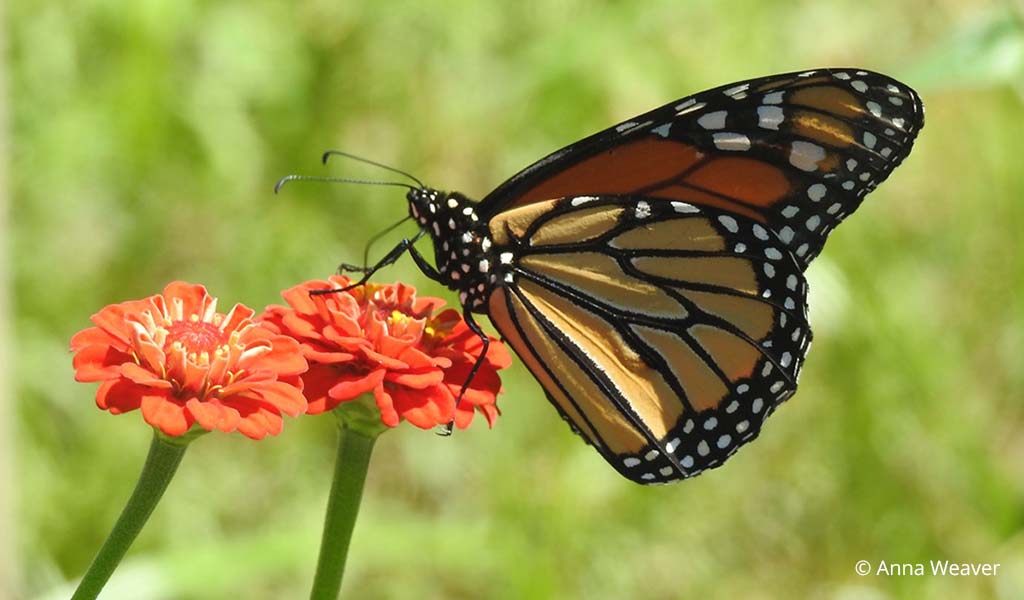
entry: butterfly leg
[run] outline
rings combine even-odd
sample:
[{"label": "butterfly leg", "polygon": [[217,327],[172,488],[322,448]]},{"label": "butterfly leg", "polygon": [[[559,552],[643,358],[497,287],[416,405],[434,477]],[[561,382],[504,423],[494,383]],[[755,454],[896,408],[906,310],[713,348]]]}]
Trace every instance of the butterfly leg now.
[{"label": "butterfly leg", "polygon": [[[468,309],[464,309],[463,314],[463,318],[470,330],[481,340],[482,348],[480,353],[474,363],[456,398],[454,408],[457,410],[466,391],[482,365],[486,358],[490,343],[490,339],[475,321],[472,314]],[[442,430],[437,432],[441,435],[451,435],[454,424],[454,413],[453,418]]]},{"label": "butterfly leg", "polygon": [[[337,273],[342,274],[354,272],[362,273],[366,273],[370,270],[368,257],[370,249],[375,242],[407,221],[411,217],[405,217],[397,222],[387,227],[387,228],[371,237],[364,248],[363,257],[363,263],[361,266],[350,263],[341,263],[337,269]],[[329,154],[325,154],[325,160],[327,155]]]},{"label": "butterfly leg", "polygon": [[409,246],[409,252],[415,263],[424,275],[435,282],[444,283],[441,275],[434,266],[430,264],[427,260],[414,246]]},{"label": "butterfly leg", "polygon": [[369,271],[369,266],[361,266],[350,263],[340,263],[335,271],[339,274],[354,273],[365,273]]},{"label": "butterfly leg", "polygon": [[[394,263],[406,252],[411,250],[418,239],[423,236],[426,230],[421,230],[417,235],[411,238],[405,238],[400,242],[379,261],[371,267],[367,268],[357,268],[355,270],[363,273],[362,277],[356,282],[342,288],[336,288],[320,290],[314,290],[309,293],[312,295],[320,295],[343,292],[363,285],[379,270]],[[414,256],[419,253],[412,250]]]}]

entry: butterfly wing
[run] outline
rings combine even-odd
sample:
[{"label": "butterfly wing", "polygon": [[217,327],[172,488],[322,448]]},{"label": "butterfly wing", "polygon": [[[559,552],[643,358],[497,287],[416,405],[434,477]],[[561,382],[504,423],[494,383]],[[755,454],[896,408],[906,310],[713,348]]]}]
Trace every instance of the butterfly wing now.
[{"label": "butterfly wing", "polygon": [[923,105],[913,89],[884,75],[858,69],[823,69],[765,77],[722,86],[663,106],[594,135],[547,156],[500,185],[480,203],[479,210],[485,220],[516,207],[560,197],[604,194],[637,195],[716,208],[760,222],[773,231],[804,268],[820,251],[829,232],[858,207],[864,195],[876,187],[906,157],[923,122]]},{"label": "butterfly wing", "polygon": [[535,376],[563,417],[623,475],[640,483],[662,483],[689,477],[723,463],[738,447],[756,436],[765,417],[792,393],[811,336],[806,317],[806,285],[800,266],[775,235],[754,218],[677,201],[620,196],[563,198],[518,206],[496,215],[488,225],[501,257],[500,285],[489,295],[489,318]]}]

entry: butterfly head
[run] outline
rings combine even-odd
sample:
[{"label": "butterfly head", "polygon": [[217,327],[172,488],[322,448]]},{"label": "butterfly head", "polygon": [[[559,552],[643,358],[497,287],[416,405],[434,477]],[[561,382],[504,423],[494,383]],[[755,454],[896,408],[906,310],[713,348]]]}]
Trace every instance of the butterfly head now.
[{"label": "butterfly head", "polygon": [[459,293],[462,304],[472,309],[482,308],[498,276],[494,266],[498,263],[487,226],[478,216],[475,202],[458,192],[444,192],[428,188],[410,189],[407,195],[411,217],[432,236],[435,250],[435,263],[441,282]]}]

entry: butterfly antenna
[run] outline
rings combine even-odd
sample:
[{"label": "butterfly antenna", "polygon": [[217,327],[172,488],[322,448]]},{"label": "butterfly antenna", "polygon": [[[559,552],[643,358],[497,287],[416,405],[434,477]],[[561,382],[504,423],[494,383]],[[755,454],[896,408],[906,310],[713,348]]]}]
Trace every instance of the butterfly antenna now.
[{"label": "butterfly antenna", "polygon": [[418,184],[419,189],[426,189],[425,184],[414,176],[406,172],[391,166],[383,164],[378,162],[345,152],[336,150],[328,150],[322,156],[322,161],[325,165],[331,155],[336,155],[375,166],[407,177]]},{"label": "butterfly antenna", "polygon": [[301,175],[288,175],[278,180],[274,188],[275,195],[288,181],[312,181],[334,183],[351,183],[373,185],[398,186],[412,190],[419,189],[404,182],[394,182],[347,178],[325,177]]}]

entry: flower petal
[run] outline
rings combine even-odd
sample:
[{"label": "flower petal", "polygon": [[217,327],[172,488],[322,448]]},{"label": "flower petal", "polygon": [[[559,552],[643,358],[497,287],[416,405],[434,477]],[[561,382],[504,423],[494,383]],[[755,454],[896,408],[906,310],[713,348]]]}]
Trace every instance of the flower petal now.
[{"label": "flower petal", "polygon": [[438,385],[421,390],[412,390],[402,387],[391,387],[391,393],[396,411],[405,419],[419,428],[428,429],[441,425],[446,424],[451,420],[454,409],[454,402],[451,396]]},{"label": "flower petal", "polygon": [[125,363],[120,366],[120,375],[126,379],[140,385],[166,389],[170,389],[173,385],[160,376],[134,363]]},{"label": "flower petal", "polygon": [[241,418],[238,424],[238,431],[244,435],[253,439],[262,439],[268,435],[278,435],[283,428],[283,420],[281,416],[275,412],[262,407],[256,407],[250,405],[247,412],[243,409]]},{"label": "flower petal", "polygon": [[118,342],[116,346],[119,350],[126,350],[130,347],[130,343],[134,329],[128,322],[127,317],[152,309],[151,297],[147,299],[123,302],[105,307],[91,317],[92,322]]},{"label": "flower petal", "polygon": [[79,382],[96,382],[118,377],[121,364],[133,361],[133,357],[110,346],[100,345],[89,345],[80,349],[73,359],[73,366],[75,370],[75,380]]},{"label": "flower petal", "polygon": [[381,411],[381,417],[383,424],[389,427],[396,427],[400,422],[399,414],[395,408],[393,396],[386,390],[382,382],[374,388],[374,395],[376,404]]},{"label": "flower petal", "polygon": [[414,371],[400,371],[388,372],[386,379],[389,383],[409,388],[418,389],[422,389],[440,384],[445,378],[444,372],[438,368]]},{"label": "flower petal", "polygon": [[255,339],[265,334],[270,344],[270,350],[253,356],[250,360],[243,359],[239,361],[238,368],[250,370],[268,370],[283,375],[300,374],[308,369],[307,360],[303,357],[299,343],[293,338],[283,335],[275,335],[260,325],[249,329],[252,334],[245,336],[247,343],[250,337]]},{"label": "flower petal", "polygon": [[107,410],[112,414],[119,414],[137,409],[140,407],[143,396],[150,392],[148,388],[123,379],[113,379],[102,382],[97,392],[96,399],[97,406],[103,410]]},{"label": "flower petal", "polygon": [[220,326],[221,331],[229,332],[237,330],[246,325],[255,313],[253,309],[245,305],[236,303],[225,317]]},{"label": "flower petal", "polygon": [[[260,384],[252,388],[252,392],[260,397],[262,401],[283,413],[293,417],[305,412],[307,408],[307,402],[300,389],[286,383],[277,381]],[[236,401],[237,397],[225,399],[225,401]]]},{"label": "flower petal", "polygon": [[116,345],[121,342],[112,336],[98,327],[89,327],[78,332],[73,336],[70,342],[70,351],[76,352],[90,345],[100,345],[107,346]]},{"label": "flower petal", "polygon": [[329,390],[328,395],[332,398],[344,401],[353,399],[376,388],[384,379],[387,372],[383,369],[379,369],[366,373],[335,373],[336,384]]},{"label": "flower petal", "polygon": [[185,411],[184,402],[170,395],[169,391],[163,390],[150,390],[147,394],[143,395],[141,405],[143,416],[147,423],[159,429],[167,435],[174,436],[182,435],[190,428],[194,421],[190,414]]},{"label": "flower petal", "polygon": [[206,302],[209,297],[207,290],[204,286],[196,284],[191,284],[180,281],[174,281],[165,286],[162,294],[165,299],[169,300],[168,304],[180,305],[181,309],[181,314],[185,316],[194,315],[201,315],[205,312],[206,306]]},{"label": "flower petal", "polygon": [[208,430],[218,430],[230,433],[236,429],[240,418],[239,412],[232,407],[224,405],[220,401],[213,399],[206,401],[201,401],[197,398],[191,398],[185,404],[188,411],[199,425]]}]

